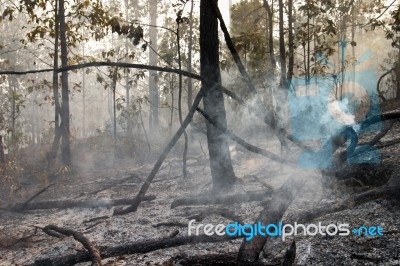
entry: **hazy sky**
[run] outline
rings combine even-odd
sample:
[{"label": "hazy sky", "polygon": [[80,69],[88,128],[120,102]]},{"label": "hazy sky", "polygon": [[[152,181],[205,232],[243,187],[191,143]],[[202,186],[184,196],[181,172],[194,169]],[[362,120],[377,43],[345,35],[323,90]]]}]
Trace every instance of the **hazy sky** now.
[{"label": "hazy sky", "polygon": [[230,22],[229,17],[229,2],[233,2],[231,3],[234,4],[240,1],[241,0],[230,0],[232,1],[226,0],[219,0],[219,6],[225,22],[228,26]]}]

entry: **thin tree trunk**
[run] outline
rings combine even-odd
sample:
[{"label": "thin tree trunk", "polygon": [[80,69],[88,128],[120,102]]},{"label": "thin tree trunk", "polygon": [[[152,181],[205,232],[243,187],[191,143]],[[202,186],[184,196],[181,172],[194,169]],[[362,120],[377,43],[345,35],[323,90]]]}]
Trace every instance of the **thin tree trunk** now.
[{"label": "thin tree trunk", "polygon": [[0,163],[4,163],[5,161],[4,146],[3,141],[3,137],[4,136],[0,135]]},{"label": "thin tree trunk", "polygon": [[276,68],[276,61],[274,53],[274,49],[273,44],[274,44],[273,39],[273,12],[270,6],[267,1],[268,0],[264,0],[263,3],[265,8],[267,12],[268,26],[268,40],[269,44],[268,45],[270,57],[271,66],[274,71]]},{"label": "thin tree trunk", "polygon": [[58,83],[59,83],[58,74],[56,70],[58,69],[59,49],[58,50],[59,40],[59,16],[58,11],[59,1],[57,0],[55,3],[54,15],[55,23],[54,22],[55,27],[54,31],[55,31],[54,49],[53,68],[53,97],[55,109],[54,124],[54,137],[51,149],[47,154],[47,159],[48,163],[47,172],[49,173],[53,172],[54,163],[57,156],[57,152],[59,145],[61,137],[60,124],[60,118],[61,108],[59,100]]},{"label": "thin tree trunk", "polygon": [[395,73],[396,77],[396,85],[397,89],[396,96],[397,99],[400,99],[400,48],[399,46],[398,55],[398,59],[395,65],[396,65]]},{"label": "thin tree trunk", "polygon": [[[219,53],[218,24],[217,17],[213,10],[213,0],[201,0],[200,5],[200,54],[201,76],[207,78],[209,84],[220,83],[221,81],[219,65]],[[210,165],[213,182],[213,188],[217,191],[228,187],[233,184],[236,179],[233,169],[227,137],[223,132],[207,122],[207,136],[210,161]],[[204,89],[204,96],[203,101],[205,113],[213,118],[220,124],[226,127],[226,117],[223,94],[220,89],[215,86],[211,87],[202,81]]]},{"label": "thin tree trunk", "polygon": [[293,77],[294,61],[294,44],[293,25],[293,0],[288,0],[288,38],[289,54],[288,71],[287,78],[290,83]]},{"label": "thin tree trunk", "polygon": [[[189,25],[188,44],[188,55],[187,68],[188,72],[192,72],[192,56],[193,36],[193,14],[194,4],[194,0],[191,0],[191,7],[189,17]],[[188,90],[187,101],[188,108],[189,110],[192,105],[193,89],[193,85],[192,80],[190,77],[188,80]]]},{"label": "thin tree trunk", "polygon": [[[133,133],[131,117],[130,104],[130,92],[131,86],[129,82],[129,71],[128,69],[124,69],[125,76],[126,102],[126,107],[128,115],[127,114],[127,119],[126,123],[127,129],[126,135],[129,142],[133,141]],[[126,21],[130,22],[129,13],[128,7],[129,5],[129,1],[125,0],[125,17]],[[129,41],[127,37],[125,40],[125,46],[126,58],[128,58],[129,49],[128,45]]]},{"label": "thin tree trunk", "polygon": [[284,39],[284,28],[283,9],[283,0],[279,0],[279,38],[280,58],[280,64],[281,72],[280,85],[283,89],[284,88],[286,81],[286,55]]},{"label": "thin tree trunk", "polygon": [[117,131],[116,112],[116,94],[117,76],[118,72],[117,74],[118,69],[116,68],[115,68],[112,75],[112,88],[113,110],[113,132],[114,144],[116,144],[117,136]]},{"label": "thin tree trunk", "polygon": [[[158,117],[159,95],[157,81],[157,71],[149,70],[149,96],[150,104],[149,127],[152,133],[153,131],[158,129],[159,122]],[[157,66],[157,54],[155,53],[157,50],[157,37],[158,31],[156,27],[150,27],[149,31],[150,39],[150,43],[153,49],[149,49],[149,64],[153,66]],[[150,24],[156,26],[157,24],[157,0],[149,0]]]},{"label": "thin tree trunk", "polygon": [[[69,98],[68,70],[61,73],[62,87],[62,106],[61,119],[62,123],[60,128],[61,128],[62,143],[61,147],[62,159],[64,165],[71,166],[70,137],[70,121]],[[62,67],[67,67],[68,63],[68,55],[66,33],[65,13],[64,6],[64,0],[60,0],[59,5],[60,32],[61,52],[61,61]]]},{"label": "thin tree trunk", "polygon": [[[184,142],[185,140],[183,155],[183,177],[187,179],[187,168],[186,166],[188,146],[188,136],[185,129],[184,133],[183,131],[184,137]],[[182,113],[182,76],[183,75],[179,74],[179,84],[178,105],[178,110],[180,123],[181,127],[183,122]],[[179,69],[181,72],[182,68],[181,56],[180,45],[180,23],[178,20],[177,25],[177,36],[178,56],[178,61]]]}]

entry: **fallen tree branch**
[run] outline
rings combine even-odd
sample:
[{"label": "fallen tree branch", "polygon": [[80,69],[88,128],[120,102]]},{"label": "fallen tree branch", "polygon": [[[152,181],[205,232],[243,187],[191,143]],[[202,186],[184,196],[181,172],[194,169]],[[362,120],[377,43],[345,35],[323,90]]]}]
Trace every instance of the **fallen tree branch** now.
[{"label": "fallen tree branch", "polygon": [[99,250],[95,247],[93,243],[81,233],[73,230],[72,229],[62,228],[58,227],[54,225],[46,225],[42,230],[47,234],[54,236],[54,233],[67,236],[73,236],[75,240],[79,241],[85,248],[88,252],[90,254],[88,254],[91,259],[93,263],[92,265],[95,265],[102,266],[101,259],[102,261]]},{"label": "fallen tree branch", "polygon": [[24,203],[20,206],[18,211],[20,211],[24,210],[29,203],[41,194],[43,193],[49,188],[54,185],[56,184],[53,183],[51,184],[46,187],[42,189],[36,193],[31,197]]},{"label": "fallen tree branch", "polygon": [[[189,236],[173,237],[175,238],[168,237],[160,239],[141,241],[129,243],[125,243],[121,245],[113,246],[99,246],[100,256],[104,259],[106,258],[132,254],[142,254],[157,250],[174,247],[191,244],[204,243],[214,243],[227,241],[238,238],[238,236],[234,237],[212,236],[201,235],[199,236]],[[55,266],[70,265],[91,260],[90,256],[85,252],[76,252],[78,253],[63,256],[59,256],[55,258],[51,258],[36,260],[33,265],[50,265]]]},{"label": "fallen tree branch", "polygon": [[386,147],[395,145],[400,143],[400,138],[398,138],[396,139],[384,142],[380,143],[382,144],[377,144],[376,147],[380,149]]},{"label": "fallen tree branch", "polygon": [[378,199],[383,198],[398,198],[400,195],[400,182],[394,184],[393,181],[389,181],[387,185],[358,194],[350,197],[344,200],[337,202],[326,204],[310,210],[303,211],[299,213],[289,220],[294,221],[302,222],[302,223],[311,221],[315,219],[324,215],[342,211],[347,209],[351,209],[362,204]]},{"label": "fallen tree branch", "polygon": [[[294,199],[299,190],[302,188],[303,184],[301,181],[292,178],[289,179],[273,194],[272,199],[268,205],[260,213],[255,221],[255,223],[261,222],[264,225],[273,224],[277,224],[282,218],[287,209],[290,205]],[[263,247],[268,239],[268,236],[255,235],[250,241],[243,240],[238,254],[237,261],[237,265],[248,265],[257,262],[260,253]]]},{"label": "fallen tree branch", "polygon": [[[190,109],[188,114],[178,130],[170,141],[167,145],[163,150],[154,166],[152,170],[146,179],[135,199],[132,205],[124,209],[120,210],[114,210],[114,215],[121,215],[136,211],[138,207],[143,199],[150,185],[160,168],[166,158],[168,154],[184,132],[191,121],[194,115],[196,109],[200,102],[203,97],[203,91],[205,87],[203,86],[200,90],[193,102],[192,106]],[[218,84],[214,84],[213,86],[218,86]]]},{"label": "fallen tree branch", "polygon": [[135,178],[141,181],[141,179],[136,175],[135,174],[131,174],[130,176],[117,181],[113,182],[110,184],[100,189],[91,192],[88,194],[96,194],[103,191],[107,190],[125,182],[130,180],[131,179]]},{"label": "fallen tree branch", "polygon": [[376,123],[382,122],[387,120],[400,119],[400,112],[389,112],[391,113],[387,113],[379,115],[378,115],[371,117],[362,123],[361,128],[361,130],[365,130],[368,127]]},{"label": "fallen tree branch", "polygon": [[[79,208],[89,208],[110,207],[120,205],[128,205],[132,204],[133,200],[131,199],[92,199],[88,200],[81,201],[73,200],[48,201],[39,202],[35,202],[27,205],[21,210],[21,206],[25,204],[18,204],[10,208],[2,209],[4,211],[21,211],[43,209],[56,209]],[[155,200],[156,196],[151,195],[143,198],[144,201],[148,201]]]},{"label": "fallen tree branch", "polygon": [[166,226],[172,226],[187,227],[187,223],[183,223],[174,221],[169,221],[171,222],[163,222],[152,225],[152,227],[157,228],[157,227]]},{"label": "fallen tree branch", "polygon": [[198,205],[221,204],[226,204],[226,205],[235,203],[255,201],[261,201],[271,197],[271,191],[257,191],[255,192],[247,193],[230,195],[224,196],[213,196],[207,195],[199,197],[182,198],[174,200],[171,205],[171,208],[175,208],[179,206],[192,205]]}]

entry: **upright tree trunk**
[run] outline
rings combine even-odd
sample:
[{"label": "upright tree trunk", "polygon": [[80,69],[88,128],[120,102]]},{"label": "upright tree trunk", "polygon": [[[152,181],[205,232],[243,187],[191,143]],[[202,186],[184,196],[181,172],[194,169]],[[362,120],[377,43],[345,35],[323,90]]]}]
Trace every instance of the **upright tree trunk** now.
[{"label": "upright tree trunk", "polygon": [[276,61],[274,53],[274,49],[273,44],[274,46],[273,39],[273,12],[270,6],[267,1],[268,0],[264,0],[263,3],[264,6],[267,12],[267,16],[268,24],[267,29],[268,27],[268,40],[269,56],[271,64],[272,69],[275,70],[276,68]]},{"label": "upright tree trunk", "polygon": [[[129,142],[133,141],[133,133],[131,117],[130,102],[130,92],[131,86],[129,82],[129,73],[128,69],[124,69],[125,77],[126,100],[126,108],[128,112],[126,124],[127,130],[126,135]],[[125,18],[129,23],[129,13],[128,9],[129,5],[128,0],[125,0]],[[128,38],[126,38],[125,41],[125,47],[126,55],[129,53]],[[128,62],[128,55],[126,59]]]},{"label": "upright tree trunk", "polygon": [[[191,6],[189,18],[189,25],[188,44],[188,55],[187,68],[188,72],[192,72],[192,57],[193,33],[193,14],[194,4],[194,0],[191,0]],[[190,77],[188,80],[188,89],[187,102],[188,110],[189,110],[192,104],[193,85],[192,80]]]},{"label": "upright tree trunk", "polygon": [[54,137],[51,149],[47,154],[48,167],[47,168],[48,173],[51,173],[53,170],[55,160],[57,156],[57,152],[59,145],[61,137],[60,124],[60,118],[61,108],[59,100],[58,84],[59,80],[58,79],[58,75],[57,71],[58,67],[59,52],[58,48],[59,40],[59,15],[58,11],[59,1],[57,0],[55,3],[54,15],[55,23],[54,22],[55,30],[54,28],[55,34],[54,47],[53,70],[53,97],[55,109],[54,124]]},{"label": "upright tree trunk", "polygon": [[[202,85],[205,89],[203,101],[205,113],[216,121],[222,126],[226,126],[226,117],[223,94],[217,86],[210,87],[210,83],[221,83],[219,64],[219,51],[218,28],[218,22],[211,1],[218,1],[216,0],[201,0],[200,7],[200,54],[201,76],[207,78],[208,84],[202,83]],[[224,133],[207,122],[207,136],[210,161],[210,165],[213,182],[213,187],[216,191],[227,188],[233,184],[236,179],[233,169],[231,159],[227,137]]]},{"label": "upright tree trunk", "polygon": [[4,146],[3,141],[3,137],[4,136],[0,135],[0,163],[4,163],[5,161]]},{"label": "upright tree trunk", "polygon": [[279,0],[279,39],[280,59],[280,63],[281,73],[280,84],[282,88],[285,86],[286,82],[286,55],[284,39],[284,27],[283,8],[283,0]]},{"label": "upright tree trunk", "polygon": [[395,75],[396,77],[396,90],[397,88],[396,97],[398,99],[400,99],[400,48],[399,46],[398,53],[398,59],[396,63]]},{"label": "upright tree trunk", "polygon": [[293,77],[294,65],[294,44],[293,25],[293,0],[288,0],[288,40],[289,52],[288,71],[287,78],[290,83]]},{"label": "upright tree trunk", "polygon": [[[69,166],[71,165],[70,139],[70,125],[69,96],[68,71],[64,71],[61,75],[62,87],[62,104],[61,121],[62,121],[60,129],[61,129],[62,142],[61,147],[61,152],[63,164]],[[60,30],[61,54],[61,61],[62,67],[68,67],[68,55],[66,33],[65,13],[64,0],[60,0],[59,8]]]},{"label": "upright tree trunk", "polygon": [[[158,129],[159,122],[158,117],[159,95],[157,81],[157,71],[151,70],[149,72],[149,93],[150,107],[149,126],[152,132]],[[157,0],[149,0],[150,22],[151,25],[149,31],[151,47],[155,50],[149,49],[149,64],[153,66],[157,66],[157,54],[153,51],[157,51],[157,37],[158,31],[156,26],[157,24]]]}]

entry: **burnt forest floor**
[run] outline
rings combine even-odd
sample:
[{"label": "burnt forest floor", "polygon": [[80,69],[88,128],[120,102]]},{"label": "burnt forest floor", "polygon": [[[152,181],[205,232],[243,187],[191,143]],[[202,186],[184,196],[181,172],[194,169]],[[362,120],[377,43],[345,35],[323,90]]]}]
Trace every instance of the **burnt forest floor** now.
[{"label": "burnt forest floor", "polygon": [[[184,236],[188,234],[187,224],[191,216],[201,213],[206,208],[222,206],[218,205],[183,206],[171,208],[172,201],[177,198],[199,196],[213,193],[208,159],[198,147],[191,150],[187,163],[189,174],[187,179],[182,178],[181,150],[178,146],[167,158],[153,182],[147,194],[156,196],[154,200],[142,202],[137,211],[123,216],[113,216],[113,210],[122,206],[90,208],[79,207],[62,209],[33,210],[21,212],[0,211],[0,265],[29,265],[39,259],[59,257],[85,250],[81,244],[71,237],[59,239],[48,235],[38,228],[51,224],[81,232],[97,246],[114,246],[131,242],[177,236]],[[296,265],[400,265],[400,207],[398,201],[381,199],[369,202],[354,208],[323,216],[313,222],[326,224],[348,223],[351,227],[379,225],[384,228],[384,236],[365,237],[352,235],[346,236],[296,236]],[[345,198],[355,193],[367,190],[384,182],[369,182],[373,180],[387,180],[388,176],[399,174],[400,159],[397,145],[381,148],[382,162],[365,170],[349,171],[349,175],[344,181],[329,180],[318,171],[293,168],[275,162],[255,154],[251,154],[242,148],[233,144],[231,148],[235,174],[241,179],[228,194],[234,195],[247,192],[266,190],[265,184],[277,188],[288,178],[302,178],[306,184],[296,197],[283,219],[291,214]],[[85,157],[81,156],[79,165],[80,171],[52,180],[41,181],[41,177],[25,169],[18,181],[19,189],[12,198],[6,198],[5,185],[2,189],[2,209],[18,202],[23,202],[50,183],[55,183],[31,202],[71,200],[84,201],[90,199],[105,201],[115,199],[133,199],[153,166],[154,158],[141,163],[134,163],[128,159],[109,160],[85,165]],[[242,239],[236,239],[223,242],[190,244],[141,254],[126,255],[102,260],[104,265],[179,265],[177,258],[209,254],[237,254]],[[232,212],[244,222],[253,223],[262,208],[260,202],[230,203],[223,207]],[[260,260],[269,266],[279,261],[279,255],[272,253],[273,248],[279,239],[271,239],[270,249],[266,246]],[[212,214],[205,217],[202,223],[227,224],[232,221],[217,214]],[[279,154],[280,148],[277,142],[259,139],[255,144]],[[396,123],[382,141],[389,141],[399,136],[400,124]],[[293,148],[291,152],[286,154],[286,158],[296,159],[298,149]],[[370,140],[372,135],[365,137],[364,141]],[[289,238],[285,241],[289,243],[294,238]],[[89,261],[80,265],[90,265]],[[195,140],[193,146],[199,145]],[[173,223],[164,225],[159,223]]]}]

